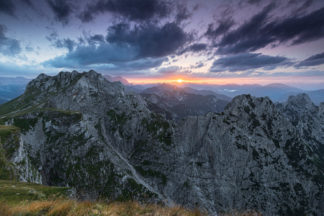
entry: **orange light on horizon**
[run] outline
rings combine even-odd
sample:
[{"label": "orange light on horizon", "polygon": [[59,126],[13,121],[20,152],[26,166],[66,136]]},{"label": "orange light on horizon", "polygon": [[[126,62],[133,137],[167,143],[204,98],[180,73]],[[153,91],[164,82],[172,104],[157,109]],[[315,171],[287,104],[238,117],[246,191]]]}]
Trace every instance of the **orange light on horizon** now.
[{"label": "orange light on horizon", "polygon": [[210,77],[205,77],[175,76],[170,76],[168,77],[126,77],[128,82],[136,85],[147,84],[171,84],[175,85],[190,84],[216,85],[236,84],[240,85],[249,84],[258,84],[265,85],[273,83],[293,84],[302,83],[324,83],[324,77],[320,76],[312,76],[308,77],[302,76],[293,76],[271,77],[224,77],[220,78]]},{"label": "orange light on horizon", "polygon": [[[145,84],[163,84],[161,83],[177,85],[188,83],[186,84],[205,84],[209,85],[218,84],[226,84],[233,83],[234,79],[208,78],[203,78],[205,77],[200,78],[196,77],[180,77],[182,78],[176,77],[163,77],[149,78],[145,77],[147,78],[127,78],[128,82],[132,83],[133,84],[140,84],[138,85]],[[240,81],[236,78],[236,82]]]}]

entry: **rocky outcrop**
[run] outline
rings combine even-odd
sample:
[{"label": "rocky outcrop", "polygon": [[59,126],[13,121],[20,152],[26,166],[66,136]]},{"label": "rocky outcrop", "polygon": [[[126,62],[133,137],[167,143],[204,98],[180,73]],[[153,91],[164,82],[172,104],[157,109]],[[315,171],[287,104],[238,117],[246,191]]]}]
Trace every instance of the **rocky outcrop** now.
[{"label": "rocky outcrop", "polygon": [[0,121],[20,128],[19,146],[10,159],[13,163],[24,156],[28,161],[29,170],[36,170],[32,176],[25,173],[21,174],[21,180],[38,181],[48,185],[70,186],[75,189],[79,198],[86,199],[97,199],[122,200],[133,199],[152,202],[162,202],[169,205],[180,204],[191,208],[198,207],[213,213],[221,211],[254,209],[266,215],[322,215],[324,199],[323,163],[324,159],[323,106],[314,106],[306,95],[292,96],[285,104],[275,104],[267,98],[257,98],[246,95],[236,96],[226,107],[224,112],[188,117],[178,121],[168,120],[163,116],[151,110],[146,101],[139,95],[126,92],[119,82],[109,82],[94,71],[85,73],[63,72],[53,77],[42,75],[30,82],[24,95],[0,107]]}]

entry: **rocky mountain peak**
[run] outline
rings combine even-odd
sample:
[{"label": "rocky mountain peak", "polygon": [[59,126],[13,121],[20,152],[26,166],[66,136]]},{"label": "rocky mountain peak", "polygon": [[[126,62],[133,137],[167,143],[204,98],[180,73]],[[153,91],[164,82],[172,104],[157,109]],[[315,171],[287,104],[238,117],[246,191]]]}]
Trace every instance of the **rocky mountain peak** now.
[{"label": "rocky mountain peak", "polygon": [[309,119],[313,118],[312,116],[316,115],[318,111],[319,107],[315,106],[307,94],[303,93],[304,94],[299,94],[295,96],[290,96],[287,101],[284,105],[284,111],[291,119],[294,123],[295,124],[297,124],[297,121],[304,119]]},{"label": "rocky mountain peak", "polygon": [[247,113],[249,113],[252,111],[259,113],[272,111],[274,109],[274,105],[271,100],[267,97],[262,97],[260,98],[254,97],[248,94],[243,94],[245,95],[240,95],[235,97],[225,108],[225,111],[234,115],[241,115],[243,111]]},{"label": "rocky mountain peak", "polygon": [[305,93],[301,93],[303,94],[294,95],[296,96],[293,95],[288,98],[287,104],[302,108],[313,108],[314,106],[313,102],[312,101],[309,96]]},{"label": "rocky mountain peak", "polygon": [[41,74],[35,79],[28,83],[27,87],[26,88],[26,92],[37,91],[51,91],[58,90],[57,87],[61,87],[69,85],[73,80],[75,80],[79,73],[75,71],[71,72],[73,73],[67,72],[61,72],[57,75],[55,76],[50,76],[45,74]]},{"label": "rocky mountain peak", "polygon": [[323,102],[322,103],[321,102],[319,106],[320,114],[321,112],[324,116],[324,102]]},{"label": "rocky mountain peak", "polygon": [[82,110],[87,111],[95,110],[99,113],[103,111],[98,108],[100,103],[102,109],[107,106],[106,101],[115,102],[119,100],[126,104],[132,103],[143,104],[145,103],[136,97],[131,97],[132,99],[140,102],[131,101],[127,98],[125,98],[125,94],[124,86],[118,82],[110,82],[101,75],[93,70],[88,71],[90,72],[84,72],[80,73],[76,71],[68,72],[61,72],[54,76],[49,76],[45,74],[42,74],[30,82],[29,82],[23,95],[22,95],[16,100],[10,103],[11,108],[2,112],[2,114],[21,111],[25,109],[43,108],[49,108],[80,111]]},{"label": "rocky mountain peak", "polygon": [[[80,73],[75,70],[71,72],[61,72],[55,76],[49,76],[45,74],[40,74],[37,78],[33,80],[28,84],[26,88],[26,92],[34,92],[36,91],[42,93],[56,93],[78,84],[79,86],[81,83],[82,87],[88,86],[88,88],[91,84],[92,88],[99,88],[105,86],[107,86],[111,83],[100,74],[92,70],[86,72]],[[111,84],[114,88],[123,89],[122,85],[117,83]],[[80,80],[80,83],[77,82]]]}]

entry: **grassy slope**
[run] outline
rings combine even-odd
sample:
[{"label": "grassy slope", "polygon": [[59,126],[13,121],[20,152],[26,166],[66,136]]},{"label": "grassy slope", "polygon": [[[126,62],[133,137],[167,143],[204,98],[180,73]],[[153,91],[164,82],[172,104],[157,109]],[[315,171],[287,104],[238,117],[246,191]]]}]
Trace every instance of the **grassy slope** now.
[{"label": "grassy slope", "polygon": [[137,215],[156,215],[193,216],[204,215],[196,210],[191,211],[180,207],[175,207],[169,208],[156,205],[141,205],[135,202],[115,202],[111,203],[97,202],[80,202],[68,199],[67,196],[68,188],[56,187],[52,187],[28,183],[24,183],[4,180],[0,180],[0,216],[42,216],[40,215],[57,216],[102,216],[106,215],[113,216],[122,215],[126,216]]},{"label": "grassy slope", "polygon": [[[53,187],[35,184],[18,182],[5,180],[0,180],[0,215],[3,216],[136,216],[206,216],[208,215],[196,210],[188,210],[178,206],[174,207],[166,207],[159,205],[143,205],[136,202],[129,201],[127,202],[114,202],[110,203],[104,202],[91,202],[87,201],[83,202],[68,199],[68,188],[58,187]],[[261,216],[261,214],[247,211],[248,212],[241,213],[235,212],[227,214],[222,214],[219,216]]]},{"label": "grassy slope", "polygon": [[[13,179],[15,178],[13,165],[9,162],[8,158],[10,158],[18,146],[17,147],[18,142],[17,137],[17,133],[19,132],[19,128],[12,126],[8,126],[0,125],[0,179]],[[8,139],[8,145],[6,150],[3,145]]]},{"label": "grassy slope", "polygon": [[12,133],[20,131],[19,130],[18,128],[14,126],[10,126],[0,125],[0,140],[2,144],[6,138],[7,139]]},{"label": "grassy slope", "polygon": [[60,198],[66,198],[68,193],[68,188],[60,187],[51,187],[37,184],[20,182],[13,181],[7,180],[0,180],[0,201],[5,202],[10,205],[14,205],[19,203],[23,201],[44,200]]}]

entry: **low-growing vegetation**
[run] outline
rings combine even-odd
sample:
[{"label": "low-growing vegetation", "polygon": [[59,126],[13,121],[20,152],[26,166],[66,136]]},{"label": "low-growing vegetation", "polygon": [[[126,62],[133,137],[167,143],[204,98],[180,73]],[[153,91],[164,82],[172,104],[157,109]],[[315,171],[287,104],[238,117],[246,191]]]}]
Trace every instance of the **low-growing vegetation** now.
[{"label": "low-growing vegetation", "polygon": [[40,201],[26,202],[19,205],[10,206],[5,203],[0,203],[0,210],[3,216],[201,216],[206,215],[197,210],[188,210],[178,206],[174,207],[165,207],[158,205],[142,205],[137,202],[115,202],[111,203],[95,202],[80,202],[69,200],[52,200],[48,201]]},{"label": "low-growing vegetation", "polygon": [[0,142],[3,143],[4,143],[7,138],[13,133],[15,133],[19,131],[19,128],[18,128],[14,126],[12,126],[0,125]]},{"label": "low-growing vegetation", "polygon": [[[36,184],[4,180],[0,180],[0,215],[3,216],[207,216],[208,214],[197,209],[186,209],[180,206],[168,207],[162,205],[152,204],[144,204],[134,201],[115,202],[93,201],[78,201],[69,198],[69,188],[47,186]],[[235,212],[224,214],[218,214],[222,216],[261,216],[261,214],[251,211],[247,211],[243,212]]]},{"label": "low-growing vegetation", "polygon": [[66,198],[68,194],[68,188],[62,187],[54,187],[46,186],[38,184],[31,183],[19,182],[7,180],[0,180],[0,202],[4,202],[10,206],[19,204],[22,202],[27,202],[39,200],[46,200],[59,199]]},{"label": "low-growing vegetation", "polygon": [[118,202],[111,202],[111,203],[99,201],[95,202],[85,201],[77,201],[68,198],[68,188],[60,187],[53,187],[29,183],[0,180],[0,215],[3,216],[107,216],[130,216],[134,215],[156,216],[168,215],[177,216],[200,216],[207,215],[197,210],[188,210],[179,206],[173,207],[167,207],[159,205],[149,204],[145,205],[134,201]]},{"label": "low-growing vegetation", "polygon": [[14,166],[10,163],[8,159],[12,156],[14,151],[18,148],[19,143],[17,133],[19,132],[19,128],[12,126],[10,126],[0,125],[0,179],[15,179],[15,177]]}]

